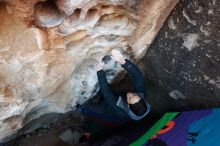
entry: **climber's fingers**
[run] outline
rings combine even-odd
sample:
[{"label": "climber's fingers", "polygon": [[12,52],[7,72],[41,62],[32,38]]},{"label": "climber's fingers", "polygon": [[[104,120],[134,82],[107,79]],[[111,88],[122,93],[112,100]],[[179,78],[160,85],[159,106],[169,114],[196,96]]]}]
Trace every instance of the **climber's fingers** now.
[{"label": "climber's fingers", "polygon": [[125,59],[121,53],[120,51],[114,49],[114,50],[111,51],[112,55],[115,59],[115,60],[121,64],[124,64],[125,63]]}]

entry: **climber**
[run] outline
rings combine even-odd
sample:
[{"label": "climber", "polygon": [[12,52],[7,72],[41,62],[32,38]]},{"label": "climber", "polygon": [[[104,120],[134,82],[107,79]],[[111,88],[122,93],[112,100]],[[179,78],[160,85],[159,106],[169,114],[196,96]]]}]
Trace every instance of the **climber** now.
[{"label": "climber", "polygon": [[[127,59],[124,58],[122,54],[118,51],[113,49],[112,54],[112,55],[118,63],[120,63],[123,68],[130,74],[133,80],[133,89],[127,89],[122,91],[118,93],[112,90],[109,85],[106,78],[105,72],[103,71],[104,63],[100,63],[96,65],[96,66],[98,81],[100,87],[100,91],[99,91],[102,97],[103,97],[106,104],[94,104],[92,108],[90,105],[90,109],[86,108],[86,105],[81,105],[83,106],[78,105],[76,109],[82,113],[82,114],[92,116],[96,118],[107,122],[113,124],[111,123],[121,124],[127,122],[125,121],[134,120],[140,120],[146,116],[149,113],[150,109],[150,105],[147,101],[145,96],[144,85],[144,80],[142,75],[140,71],[137,66],[132,63]],[[111,114],[110,114],[105,111],[111,111]],[[110,110],[106,110],[106,108],[110,108]]]}]

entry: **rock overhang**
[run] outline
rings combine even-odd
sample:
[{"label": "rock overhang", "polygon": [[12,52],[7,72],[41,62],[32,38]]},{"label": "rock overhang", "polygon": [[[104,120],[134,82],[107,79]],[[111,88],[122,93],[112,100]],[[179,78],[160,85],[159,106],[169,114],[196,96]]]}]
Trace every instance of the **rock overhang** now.
[{"label": "rock overhang", "polygon": [[112,81],[116,74],[122,70],[119,64],[115,63],[113,58],[108,58],[112,49],[119,49],[126,56],[137,60],[141,59],[163,24],[168,15],[178,1],[178,0],[161,1],[149,0],[142,1],[126,0],[104,0],[100,1],[96,0],[82,0],[76,2],[72,0],[58,0],[54,1],[38,0],[23,1],[11,0],[3,0],[0,4],[0,16],[2,21],[0,23],[0,52],[0,81],[0,93],[1,115],[0,120],[1,126],[0,131],[4,131],[0,136],[0,140],[5,140],[31,121],[38,118],[47,113],[64,113],[70,111],[77,103],[81,104],[94,96],[98,89],[97,79],[94,64],[102,61],[106,62],[105,70],[110,72],[107,77],[109,81]]}]

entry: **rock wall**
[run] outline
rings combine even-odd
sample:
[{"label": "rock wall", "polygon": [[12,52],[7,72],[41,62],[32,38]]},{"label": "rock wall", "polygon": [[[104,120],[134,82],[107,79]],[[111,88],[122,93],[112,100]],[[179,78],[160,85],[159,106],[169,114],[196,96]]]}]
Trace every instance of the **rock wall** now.
[{"label": "rock wall", "polygon": [[[220,20],[220,1],[216,0],[196,0],[192,1],[188,0],[181,0],[172,12],[167,21],[155,40],[152,44],[143,60],[145,64],[147,76],[152,82],[166,90],[173,99],[175,104],[178,102],[179,106],[174,109],[176,110],[181,108],[185,109],[211,108],[220,106],[220,32],[219,26]],[[164,101],[163,104],[168,105],[167,101],[157,99],[154,104]],[[159,112],[162,105],[157,107]]]},{"label": "rock wall", "polygon": [[114,78],[116,74],[122,70],[119,64],[116,64],[114,60],[110,55],[111,49],[119,49],[128,57],[139,59],[142,57],[162,26],[166,18],[178,1],[179,0],[146,0],[140,1],[136,0],[81,0],[77,1],[71,0],[30,0],[26,1],[14,0],[0,0],[0,102],[0,141],[6,140],[13,134],[33,120],[38,118],[47,113],[64,113],[70,111],[77,103],[81,104],[94,96],[99,88],[97,82],[96,72],[94,68],[95,64],[101,61],[105,62],[105,68],[109,82]]}]

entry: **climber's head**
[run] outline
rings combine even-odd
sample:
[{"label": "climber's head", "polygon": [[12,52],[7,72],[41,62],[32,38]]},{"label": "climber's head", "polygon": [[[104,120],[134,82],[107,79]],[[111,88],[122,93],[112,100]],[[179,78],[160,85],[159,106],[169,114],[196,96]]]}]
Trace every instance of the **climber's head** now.
[{"label": "climber's head", "polygon": [[127,92],[127,97],[126,95],[127,99],[127,102],[130,109],[135,115],[140,116],[144,114],[147,110],[147,106],[143,99],[142,100],[140,96],[133,92]]}]

